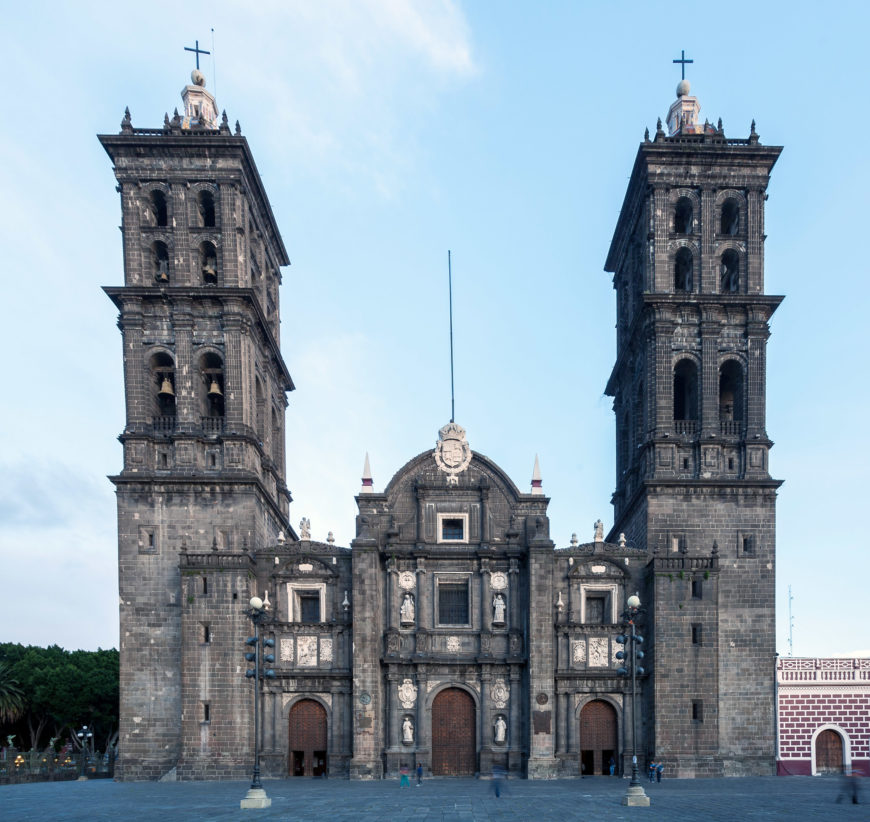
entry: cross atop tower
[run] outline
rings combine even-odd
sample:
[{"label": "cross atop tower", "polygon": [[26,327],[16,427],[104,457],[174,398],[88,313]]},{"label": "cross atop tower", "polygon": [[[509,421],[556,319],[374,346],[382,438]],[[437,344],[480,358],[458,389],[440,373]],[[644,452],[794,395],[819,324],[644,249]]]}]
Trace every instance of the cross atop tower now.
[{"label": "cross atop tower", "polygon": [[195,40],[195,48],[188,47],[184,47],[184,50],[196,53],[196,69],[199,70],[199,58],[200,54],[210,54],[210,52],[206,50],[200,50],[198,44],[198,40]]},{"label": "cross atop tower", "polygon": [[685,51],[681,49],[681,58],[673,60],[672,62],[681,64],[681,69],[682,75],[681,79],[685,80],[685,65],[694,62],[694,59],[685,59]]}]

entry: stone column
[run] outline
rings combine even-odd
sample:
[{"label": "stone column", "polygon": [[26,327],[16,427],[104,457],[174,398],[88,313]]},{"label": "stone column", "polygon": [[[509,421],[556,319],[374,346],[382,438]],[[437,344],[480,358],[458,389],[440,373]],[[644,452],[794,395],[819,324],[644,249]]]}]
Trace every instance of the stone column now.
[{"label": "stone column", "polygon": [[481,772],[491,772],[492,768],[493,734],[492,726],[493,718],[491,691],[492,674],[487,668],[480,673],[480,726],[480,759],[479,766]]},{"label": "stone column", "polygon": [[[416,590],[417,594],[417,598],[416,615],[418,627],[425,630],[430,630],[433,623],[433,618],[431,600],[431,578],[427,578],[427,574],[425,566],[425,559],[421,557],[417,559],[417,566],[416,570],[417,582]],[[431,653],[431,647],[426,650]]]},{"label": "stone column", "polygon": [[481,559],[480,563],[481,565],[480,573],[481,577],[481,631],[489,633],[492,629],[492,614],[491,573],[490,564],[488,559]]},{"label": "stone column", "polygon": [[400,720],[401,707],[399,701],[398,693],[399,675],[394,672],[390,672],[387,677],[388,696],[387,701],[389,716],[388,721],[389,735],[386,741],[386,748],[389,750],[398,750],[401,744],[400,739]]},{"label": "stone column", "polygon": [[719,385],[718,352],[719,326],[718,319],[714,312],[707,308],[702,308],[702,315],[700,331],[702,351],[701,360],[699,394],[700,427],[701,435],[704,440],[718,436],[720,432],[719,411]]},{"label": "stone column", "polygon": [[386,569],[387,571],[385,584],[386,588],[387,618],[387,628],[392,629],[397,628],[400,624],[397,601],[398,579],[397,581],[398,571],[396,562],[393,558],[389,558],[386,563]]},{"label": "stone column", "polygon": [[225,418],[226,432],[239,432],[244,424],[244,409],[243,398],[247,392],[243,382],[242,355],[242,322],[239,314],[225,314],[223,319],[224,337],[226,356],[224,365],[225,391]]},{"label": "stone column", "polygon": [[426,712],[427,690],[428,683],[425,668],[417,668],[416,682],[418,689],[416,707],[416,719],[415,736],[417,763],[422,763],[425,770],[431,768],[429,753],[429,724]]},{"label": "stone column", "polygon": [[120,325],[122,332],[124,378],[125,382],[127,431],[141,433],[147,430],[153,401],[150,393],[157,390],[151,382],[152,376],[143,358],[143,318],[140,299],[122,299]]},{"label": "stone column", "polygon": [[[511,559],[509,570],[509,596],[508,609],[509,621],[507,627],[511,629],[517,628],[518,630],[522,628],[519,611],[519,599],[518,595],[519,581],[519,565],[517,559]],[[524,653],[528,652],[528,648],[524,648]]]},{"label": "stone column", "polygon": [[567,713],[566,717],[567,725],[567,752],[578,756],[579,760],[578,742],[577,735],[578,737],[579,721],[574,712],[575,702],[573,694],[566,694],[567,700]]},{"label": "stone column", "polygon": [[172,320],[175,333],[175,380],[177,431],[182,432],[191,432],[199,426],[197,395],[199,373],[192,360],[193,321],[190,302],[185,301],[175,303]]},{"label": "stone column", "polygon": [[507,746],[509,753],[509,768],[513,771],[522,768],[522,730],[520,709],[522,696],[521,685],[521,669],[517,666],[511,666],[510,675],[510,697],[508,705],[509,711],[509,724],[507,742]]}]

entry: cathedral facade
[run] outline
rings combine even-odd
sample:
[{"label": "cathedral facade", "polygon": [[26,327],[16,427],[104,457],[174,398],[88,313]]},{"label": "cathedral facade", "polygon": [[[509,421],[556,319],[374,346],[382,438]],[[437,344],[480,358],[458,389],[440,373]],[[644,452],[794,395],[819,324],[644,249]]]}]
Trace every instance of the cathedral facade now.
[{"label": "cathedral facade", "polygon": [[[632,726],[636,727],[638,758],[663,760],[673,776],[774,773],[774,513],[777,482],[769,476],[765,415],[765,349],[770,317],[781,299],[763,294],[763,212],[769,173],[781,149],[761,146],[753,126],[748,139],[726,138],[721,127],[697,123],[698,105],[684,80],[667,122],[640,145],[606,265],[617,293],[618,358],[607,386],[616,413],[617,461],[614,526],[608,536],[598,522],[590,542],[554,545],[537,465],[529,491],[521,491],[496,463],[472,449],[473,435],[451,420],[438,433],[437,443],[407,462],[379,492],[365,466],[354,539],[349,548],[311,540],[308,524],[290,525],[284,449],[286,394],[294,388],[279,345],[279,286],[287,255],[247,141],[218,110],[198,70],[182,94],[185,110],[155,129],[134,128],[128,112],[118,134],[99,137],[114,165],[123,212],[124,284],[105,288],[120,312],[126,398],[123,469],[117,476],[121,645],[121,725],[117,776],[128,779],[244,777],[253,759],[254,699],[244,655],[251,596],[265,599],[262,635],[271,642],[268,676],[259,681],[263,775],[381,778],[418,765],[434,776],[488,774],[495,768],[532,779],[630,772]],[[645,607],[636,623],[645,640],[636,717],[620,651],[628,596],[637,593]]]}]

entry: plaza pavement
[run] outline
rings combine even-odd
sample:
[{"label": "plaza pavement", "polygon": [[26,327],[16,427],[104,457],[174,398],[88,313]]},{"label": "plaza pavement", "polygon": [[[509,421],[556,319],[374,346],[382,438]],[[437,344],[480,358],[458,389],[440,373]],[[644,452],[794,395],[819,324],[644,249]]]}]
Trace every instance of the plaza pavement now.
[{"label": "plaza pavement", "polygon": [[108,780],[0,786],[0,821],[61,820],[170,822],[174,820],[260,820],[350,822],[473,822],[505,819],[509,822],[643,820],[659,822],[784,820],[795,822],[806,820],[870,820],[870,780],[862,786],[861,805],[833,803],[841,783],[834,777],[790,777],[678,780],[664,779],[661,784],[642,783],[651,799],[650,808],[629,808],[620,804],[629,780],[601,777],[578,780],[538,781],[510,781],[500,799],[493,795],[491,781],[470,779],[427,779],[421,787],[399,788],[398,781],[352,782],[341,779],[324,780],[292,779],[263,782],[273,806],[260,810],[240,810],[239,801],[246,795],[247,782],[117,783]]}]

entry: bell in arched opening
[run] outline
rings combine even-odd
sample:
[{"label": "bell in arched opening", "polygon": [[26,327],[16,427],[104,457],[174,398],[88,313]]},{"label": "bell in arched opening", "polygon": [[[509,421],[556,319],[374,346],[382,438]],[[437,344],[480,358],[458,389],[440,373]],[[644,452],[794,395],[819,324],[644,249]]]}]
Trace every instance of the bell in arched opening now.
[{"label": "bell in arched opening", "polygon": [[210,399],[215,399],[224,397],[216,376],[211,376],[210,381],[210,385],[207,394]]},{"label": "bell in arched opening", "polygon": [[161,386],[158,392],[158,396],[165,399],[175,398],[175,394],[169,374],[164,374],[161,382]]}]

